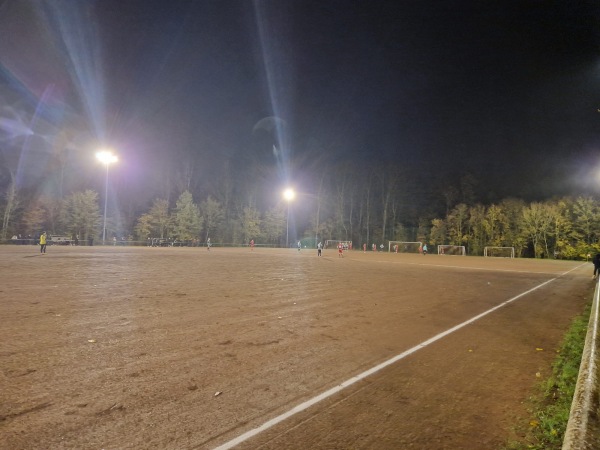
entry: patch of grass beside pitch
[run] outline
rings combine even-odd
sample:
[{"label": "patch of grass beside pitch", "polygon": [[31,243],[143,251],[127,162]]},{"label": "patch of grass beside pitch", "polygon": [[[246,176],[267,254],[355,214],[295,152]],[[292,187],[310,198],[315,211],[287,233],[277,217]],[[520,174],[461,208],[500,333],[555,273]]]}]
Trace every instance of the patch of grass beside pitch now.
[{"label": "patch of grass beside pitch", "polygon": [[524,438],[511,442],[504,449],[509,450],[561,450],[576,384],[587,331],[591,308],[591,301],[587,306],[584,313],[574,319],[570,328],[566,334],[558,351],[558,355],[552,366],[552,375],[539,384],[538,391],[531,399],[531,418],[528,424],[518,425],[517,433]]}]

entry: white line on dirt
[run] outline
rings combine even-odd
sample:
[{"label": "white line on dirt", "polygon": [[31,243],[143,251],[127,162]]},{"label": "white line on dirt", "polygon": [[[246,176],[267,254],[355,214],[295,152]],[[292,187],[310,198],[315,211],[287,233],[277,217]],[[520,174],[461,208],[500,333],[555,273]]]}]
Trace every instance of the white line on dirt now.
[{"label": "white line on dirt", "polygon": [[438,334],[427,340],[357,375],[326,391],[302,403],[297,405],[288,411],[271,419],[259,426],[250,430],[235,438],[215,448],[215,450],[228,450],[245,441],[272,427],[298,413],[303,411],[325,399],[330,397],[348,387],[370,376],[441,339],[456,331],[478,320],[532,292],[543,287],[561,277],[583,266],[582,264],[515,296],[499,304],[494,307],[467,320],[443,332]]}]

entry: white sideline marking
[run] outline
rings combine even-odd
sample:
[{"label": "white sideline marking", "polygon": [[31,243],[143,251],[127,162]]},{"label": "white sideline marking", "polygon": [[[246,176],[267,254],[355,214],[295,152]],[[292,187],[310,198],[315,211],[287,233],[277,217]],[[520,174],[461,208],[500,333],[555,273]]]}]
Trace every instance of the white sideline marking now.
[{"label": "white sideline marking", "polygon": [[215,450],[228,450],[270,428],[296,414],[305,410],[319,402],[333,395],[363,379],[420,350],[456,331],[509,304],[526,295],[536,290],[577,269],[584,265],[580,265],[538,285],[499,304],[494,307],[467,320],[445,331],[440,333],[425,341],[357,375],[326,391],[302,403],[297,405],[288,411],[271,419],[259,426],[250,430],[235,438],[215,448]]}]

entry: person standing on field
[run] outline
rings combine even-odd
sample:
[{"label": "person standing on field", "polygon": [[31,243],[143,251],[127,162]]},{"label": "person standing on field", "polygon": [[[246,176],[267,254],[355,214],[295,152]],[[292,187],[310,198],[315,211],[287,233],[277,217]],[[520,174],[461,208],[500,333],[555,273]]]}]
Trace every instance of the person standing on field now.
[{"label": "person standing on field", "polygon": [[340,243],[338,243],[338,257],[344,258],[343,257],[343,245],[340,241]]},{"label": "person standing on field", "polygon": [[297,248],[298,248],[298,252],[300,252],[301,248],[301,241],[298,241]]},{"label": "person standing on field", "polygon": [[318,252],[318,256],[321,257],[322,255],[322,244],[320,241],[317,246]]},{"label": "person standing on field", "polygon": [[250,242],[250,248],[252,252],[254,249],[254,241],[253,238]]},{"label": "person standing on field", "polygon": [[600,273],[600,253],[597,253],[594,257],[592,263],[593,261],[594,268],[593,279],[596,279],[597,277]]},{"label": "person standing on field", "polygon": [[427,246],[427,244],[424,244],[423,247],[422,251],[423,255],[426,255],[428,251]]},{"label": "person standing on field", "polygon": [[46,253],[47,239],[47,235],[45,231],[40,235],[40,241],[39,239],[40,247],[40,252],[41,254],[45,254]]},{"label": "person standing on field", "polygon": [[211,242],[210,238],[207,238],[207,251],[210,251],[211,246]]}]

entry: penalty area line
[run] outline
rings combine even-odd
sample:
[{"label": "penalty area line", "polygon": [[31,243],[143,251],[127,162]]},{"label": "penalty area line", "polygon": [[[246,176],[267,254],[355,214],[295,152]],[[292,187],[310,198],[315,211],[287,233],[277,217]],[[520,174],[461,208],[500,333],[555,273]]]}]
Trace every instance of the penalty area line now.
[{"label": "penalty area line", "polygon": [[295,406],[288,411],[271,419],[259,426],[250,430],[231,440],[215,448],[215,450],[227,450],[232,448],[270,428],[324,400],[338,393],[344,389],[370,376],[420,350],[480,319],[513,302],[545,286],[554,281],[558,278],[576,269],[576,268],[563,273],[559,276],[546,281],[503,302],[455,326],[432,337],[401,353],[357,375],[326,391],[306,401]]}]

